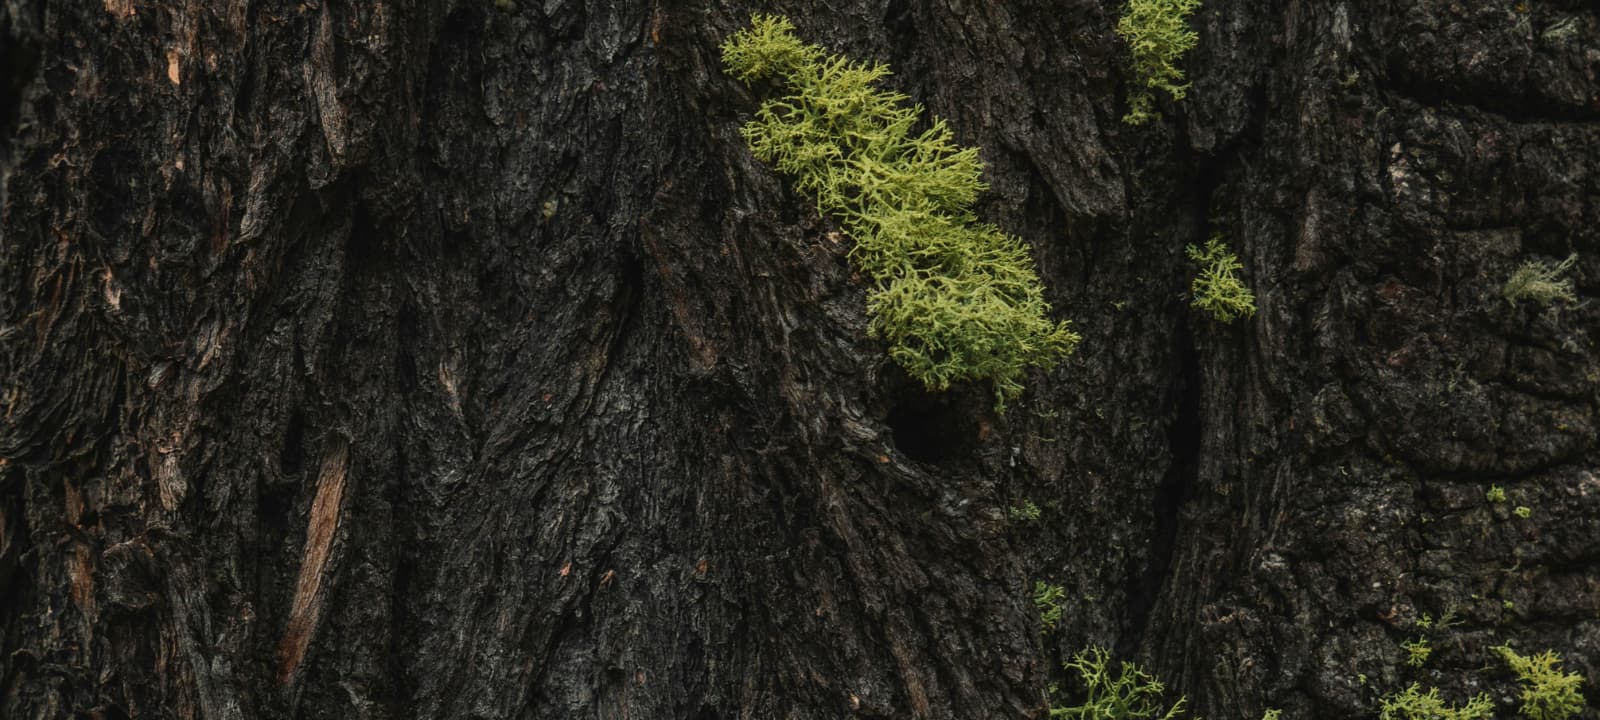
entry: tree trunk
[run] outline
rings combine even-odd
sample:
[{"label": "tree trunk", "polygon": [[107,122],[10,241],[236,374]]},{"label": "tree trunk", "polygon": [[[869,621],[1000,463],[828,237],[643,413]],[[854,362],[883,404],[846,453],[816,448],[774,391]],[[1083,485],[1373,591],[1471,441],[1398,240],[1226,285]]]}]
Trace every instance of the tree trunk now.
[{"label": "tree trunk", "polygon": [[[1489,688],[1505,718],[1516,712],[1514,684],[1488,647],[1559,651],[1600,704],[1600,303],[1507,303],[1499,288],[1525,259],[1579,257],[1570,273],[1580,299],[1600,294],[1600,14],[1584,1],[1210,0],[1196,16],[1188,98],[1142,128],[1120,123],[1130,79],[1112,0],[779,3],[545,2],[0,1],[0,601],[0,716],[8,718],[1042,718],[1077,690],[1059,661],[1092,644],[1141,663],[1207,718],[1375,716],[1381,696],[1419,680],[1455,702]],[[806,40],[895,69],[891,83],[981,148],[989,187],[978,214],[1030,243],[1057,314],[1085,336],[1079,351],[998,416],[982,386],[924,393],[866,335],[865,292],[835,226],[751,154],[737,131],[760,97],[722,73],[718,45],[757,9],[788,14]],[[1186,248],[1216,233],[1241,255],[1260,313],[1226,326],[1190,308]],[[1036,580],[1066,587],[1062,623],[1044,634],[1030,594]],[[1412,668],[1398,643],[1423,635],[1435,653]]]}]

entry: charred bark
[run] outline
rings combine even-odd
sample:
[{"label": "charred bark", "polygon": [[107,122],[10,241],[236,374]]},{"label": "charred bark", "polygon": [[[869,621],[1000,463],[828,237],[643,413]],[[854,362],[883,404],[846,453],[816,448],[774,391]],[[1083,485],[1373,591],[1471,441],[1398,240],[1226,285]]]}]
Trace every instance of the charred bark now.
[{"label": "charred bark", "polygon": [[[1377,697],[1418,679],[1460,698],[1476,687],[1510,687],[1485,650],[1504,641],[1565,653],[1569,668],[1600,681],[1600,304],[1549,308],[1503,301],[1498,288],[1523,259],[1575,254],[1578,296],[1600,295],[1600,17],[1584,2],[1399,3],[1211,0],[1198,16],[1190,98],[1143,129],[1120,124],[1127,81],[1113,2],[675,4],[654,2],[3,2],[0,30],[0,717],[617,718],[1045,717],[1059,657],[1096,643],[1146,664],[1208,717],[1375,715]],[[810,41],[894,66],[894,83],[982,149],[990,187],[980,214],[1030,242],[1058,313],[1085,336],[1079,352],[997,417],[983,387],[926,395],[865,335],[864,289],[833,226],[749,154],[736,130],[756,98],[721,72],[717,45],[756,9],[787,13]],[[1225,326],[1189,309],[1186,246],[1221,231],[1245,263],[1261,312]],[[1027,590],[1040,578],[1068,588],[1062,627],[1042,636]],[[1408,668],[1396,643],[1449,610],[1426,670]],[[1027,500],[1043,508],[1035,523],[1007,512]],[[1483,499],[1498,483],[1512,502]]]}]

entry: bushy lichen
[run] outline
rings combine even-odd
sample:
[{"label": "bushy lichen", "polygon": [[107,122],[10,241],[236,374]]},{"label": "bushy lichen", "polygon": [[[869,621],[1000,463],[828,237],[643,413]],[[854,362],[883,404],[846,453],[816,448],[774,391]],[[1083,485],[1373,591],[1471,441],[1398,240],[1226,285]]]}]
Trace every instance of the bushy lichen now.
[{"label": "bushy lichen", "polygon": [[1036,581],[1033,598],[1040,615],[1041,630],[1047,632],[1055,629],[1063,613],[1062,600],[1066,591],[1063,586],[1049,584],[1042,581]]},{"label": "bushy lichen", "polygon": [[1401,646],[1407,655],[1407,664],[1412,667],[1420,667],[1424,665],[1433,652],[1430,642],[1426,637],[1419,637],[1412,640],[1402,641]]},{"label": "bushy lichen", "polygon": [[1385,697],[1381,700],[1380,720],[1475,720],[1493,717],[1493,704],[1487,693],[1481,693],[1471,699],[1463,706],[1457,707],[1449,705],[1439,696],[1437,688],[1430,688],[1426,693],[1422,692],[1419,684],[1414,683],[1405,690]]},{"label": "bushy lichen", "polygon": [[731,36],[722,47],[726,71],[745,82],[773,79],[788,94],[765,101],[742,132],[754,154],[795,178],[795,188],[816,200],[819,211],[836,217],[855,243],[851,256],[874,285],[868,296],[869,331],[890,343],[889,355],[930,390],[946,390],[953,382],[991,380],[998,409],[1022,392],[1022,378],[1029,367],[1048,367],[1070,352],[1079,339],[1065,324],[1051,321],[1039,278],[1024,243],[991,225],[978,224],[970,208],[984,187],[976,148],[961,148],[942,119],[921,126],[922,107],[909,104],[906,96],[876,87],[890,72],[884,65],[855,63],[798,40],[786,18],[756,14],[750,27]]},{"label": "bushy lichen", "polygon": [[1130,47],[1135,84],[1129,95],[1129,112],[1122,118],[1125,123],[1138,125],[1161,116],[1154,109],[1154,93],[1159,90],[1168,93],[1174,101],[1183,99],[1189,86],[1177,62],[1198,43],[1198,35],[1188,27],[1187,19],[1200,5],[1200,0],[1129,0],[1116,27],[1117,33]]},{"label": "bushy lichen", "polygon": [[1009,510],[1009,515],[1011,519],[1019,521],[1034,522],[1039,520],[1042,514],[1041,508],[1030,499],[1024,499],[1020,505],[1012,506]]},{"label": "bushy lichen", "polygon": [[1570,304],[1577,301],[1571,280],[1561,278],[1576,262],[1578,255],[1574,254],[1559,263],[1539,260],[1528,260],[1515,271],[1502,288],[1502,296],[1511,304],[1521,300],[1532,300],[1544,305],[1559,301]]},{"label": "bushy lichen", "polygon": [[1084,690],[1084,702],[1078,705],[1050,708],[1050,718],[1081,718],[1087,720],[1172,720],[1182,714],[1186,699],[1181,697],[1168,709],[1162,710],[1165,687],[1159,680],[1130,662],[1122,661],[1118,670],[1112,670],[1110,654],[1102,648],[1090,647],[1075,654],[1063,667],[1076,673]]},{"label": "bushy lichen", "polygon": [[1534,720],[1564,720],[1581,712],[1586,703],[1580,691],[1584,678],[1579,673],[1563,673],[1559,668],[1560,656],[1549,650],[1531,657],[1520,655],[1506,644],[1495,648],[1521,682],[1521,713]]},{"label": "bushy lichen", "polygon": [[1253,316],[1256,311],[1253,293],[1243,283],[1236,273],[1244,267],[1222,241],[1219,235],[1215,235],[1206,242],[1204,249],[1191,245],[1187,248],[1188,257],[1201,267],[1191,285],[1192,305],[1207,312],[1220,322],[1231,322],[1236,318]]}]

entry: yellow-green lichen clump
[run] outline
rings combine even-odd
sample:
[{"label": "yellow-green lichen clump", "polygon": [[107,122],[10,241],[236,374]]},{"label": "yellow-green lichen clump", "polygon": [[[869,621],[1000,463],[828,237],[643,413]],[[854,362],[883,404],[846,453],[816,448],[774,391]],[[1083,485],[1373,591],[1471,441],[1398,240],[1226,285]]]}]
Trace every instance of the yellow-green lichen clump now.
[{"label": "yellow-green lichen clump", "polygon": [[1023,376],[1029,367],[1048,367],[1070,352],[1079,339],[1064,322],[1052,322],[1038,274],[1023,242],[991,225],[978,223],[970,208],[984,187],[976,148],[959,147],[942,119],[921,124],[922,108],[909,103],[906,96],[876,87],[890,71],[881,64],[854,63],[799,40],[785,17],[756,15],[750,27],[734,34],[721,46],[727,72],[742,81],[774,80],[785,95],[765,100],[742,132],[754,154],[794,179],[795,187],[816,201],[819,212],[834,216],[855,243],[850,256],[874,285],[868,299],[871,333],[888,341],[890,356],[929,389],[942,391],[957,381],[991,380],[998,408],[1021,393]]},{"label": "yellow-green lichen clump", "polygon": [[1195,47],[1199,37],[1188,25],[1188,19],[1200,5],[1200,0],[1129,0],[1115,29],[1129,46],[1135,82],[1129,93],[1129,110],[1122,121],[1136,125],[1161,117],[1154,109],[1156,91],[1166,92],[1174,101],[1183,100],[1189,87],[1178,64],[1186,53]]}]

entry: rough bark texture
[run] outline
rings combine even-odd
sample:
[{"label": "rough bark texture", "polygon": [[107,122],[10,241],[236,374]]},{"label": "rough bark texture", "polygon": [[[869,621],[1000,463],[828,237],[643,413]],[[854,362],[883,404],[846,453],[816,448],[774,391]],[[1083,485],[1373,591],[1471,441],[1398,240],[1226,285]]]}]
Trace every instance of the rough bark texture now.
[{"label": "rough bark texture", "polygon": [[[1091,643],[1143,662],[1208,717],[1370,718],[1380,696],[1418,680],[1457,700],[1485,688],[1511,717],[1511,680],[1486,649],[1501,642],[1561,652],[1600,701],[1600,302],[1553,309],[1501,300],[1498,288],[1522,260],[1576,254],[1579,297],[1600,297],[1600,20],[1587,0],[1210,0],[1198,16],[1190,98],[1144,129],[1120,124],[1128,78],[1113,1],[733,3],[550,0],[317,2],[0,0],[0,651],[0,716],[8,718],[1043,718],[1060,657]],[[865,335],[864,289],[837,234],[746,149],[736,130],[757,99],[721,73],[717,44],[758,9],[787,13],[809,41],[894,66],[897,85],[982,148],[991,188],[979,212],[1030,242],[1058,313],[1086,337],[1078,353],[997,418],[982,387],[921,394]],[[1188,309],[1185,247],[1216,230],[1241,254],[1261,312],[1227,327]],[[1068,588],[1062,626],[1043,636],[1028,592],[1036,579]],[[1422,669],[1408,668],[1397,642],[1426,633],[1436,652]],[[1424,632],[1414,622],[1449,611],[1460,624]],[[1044,508],[1037,522],[1009,516],[1026,499]]]}]

